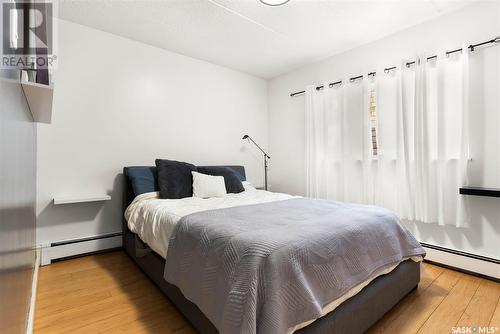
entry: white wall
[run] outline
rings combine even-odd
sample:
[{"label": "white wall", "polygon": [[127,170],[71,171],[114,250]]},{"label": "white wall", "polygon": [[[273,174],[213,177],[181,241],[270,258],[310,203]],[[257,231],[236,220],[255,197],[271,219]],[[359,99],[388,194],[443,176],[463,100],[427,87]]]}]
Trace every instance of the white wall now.
[{"label": "white wall", "polygon": [[[270,181],[273,191],[280,191],[303,195],[305,191],[304,164],[304,96],[290,97],[290,93],[302,90],[308,85],[334,81],[374,71],[382,74],[383,68],[400,64],[403,59],[414,59],[415,55],[426,53],[430,55],[459,47],[464,43],[474,43],[484,41],[500,35],[500,2],[474,4],[461,10],[398,33],[378,41],[310,65],[271,80],[269,84],[268,102],[270,135],[269,140],[271,160]],[[475,88],[472,100],[476,107],[472,109],[473,117],[472,166],[471,185],[494,187],[500,187],[500,155],[498,150],[500,145],[500,46],[477,51],[471,57],[472,74],[471,79]],[[408,224],[409,228],[420,241],[500,259],[500,200],[493,198],[468,197],[471,203],[473,222],[471,228],[444,227],[432,224]]]},{"label": "white wall", "polygon": [[[120,175],[125,165],[154,165],[155,158],[177,159],[198,164],[243,164],[247,169],[249,180],[258,185],[264,184],[260,154],[241,140],[242,135],[247,133],[267,148],[267,83],[261,79],[216,65],[187,57],[69,22],[59,21],[59,68],[54,75],[55,87],[53,124],[38,126],[38,195],[37,204],[38,222],[37,239],[39,243],[120,231],[122,218],[122,179]],[[52,205],[52,198],[62,196],[77,197],[91,194],[111,194],[111,202],[62,205]]]}]

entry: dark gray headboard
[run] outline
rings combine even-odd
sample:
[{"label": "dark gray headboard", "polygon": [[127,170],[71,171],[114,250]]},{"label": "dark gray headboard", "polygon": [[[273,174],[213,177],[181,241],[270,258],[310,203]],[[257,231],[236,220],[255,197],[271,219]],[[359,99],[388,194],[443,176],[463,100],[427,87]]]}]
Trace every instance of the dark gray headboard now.
[{"label": "dark gray headboard", "polygon": [[[129,167],[124,167],[123,171],[124,177],[123,200],[123,212],[125,212],[125,210],[130,204],[133,200],[135,196],[133,192],[131,184],[129,179],[127,175],[127,171]],[[231,168],[237,172],[246,180],[246,176],[245,167],[240,165],[224,165],[222,166]],[[217,167],[215,166],[199,166],[202,167]]]}]

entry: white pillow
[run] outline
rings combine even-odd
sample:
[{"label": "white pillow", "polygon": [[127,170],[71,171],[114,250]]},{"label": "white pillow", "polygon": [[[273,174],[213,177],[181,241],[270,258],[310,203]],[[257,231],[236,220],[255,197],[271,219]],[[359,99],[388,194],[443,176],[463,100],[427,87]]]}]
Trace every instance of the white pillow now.
[{"label": "white pillow", "polygon": [[226,192],[225,184],[223,176],[213,176],[192,171],[193,181],[193,196],[202,198],[219,197],[225,197],[227,193]]},{"label": "white pillow", "polygon": [[255,191],[256,189],[250,182],[246,181],[242,181],[242,184],[246,192],[247,191]]}]

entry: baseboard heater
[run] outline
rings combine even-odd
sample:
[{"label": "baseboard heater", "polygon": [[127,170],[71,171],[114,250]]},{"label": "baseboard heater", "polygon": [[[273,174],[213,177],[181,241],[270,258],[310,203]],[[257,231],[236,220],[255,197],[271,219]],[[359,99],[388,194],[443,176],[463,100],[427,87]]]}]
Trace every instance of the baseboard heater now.
[{"label": "baseboard heater", "polygon": [[[488,257],[425,243],[421,243],[427,252],[426,261],[442,265],[468,273],[486,277],[496,280],[500,280],[500,260]],[[41,245],[41,265],[47,265],[56,260],[121,247],[122,245],[122,232],[104,234],[76,239],[71,239],[54,242],[45,245]]]},{"label": "baseboard heater", "polygon": [[427,253],[425,261],[433,263],[471,274],[495,280],[496,281],[500,280],[500,260],[493,258],[443,247],[425,243],[420,243],[425,249]]},{"label": "baseboard heater", "polygon": [[41,265],[48,265],[54,261],[70,257],[92,253],[109,249],[117,248],[122,246],[122,232],[115,232],[111,233],[103,234],[81,238],[62,240],[40,245],[41,253]]}]

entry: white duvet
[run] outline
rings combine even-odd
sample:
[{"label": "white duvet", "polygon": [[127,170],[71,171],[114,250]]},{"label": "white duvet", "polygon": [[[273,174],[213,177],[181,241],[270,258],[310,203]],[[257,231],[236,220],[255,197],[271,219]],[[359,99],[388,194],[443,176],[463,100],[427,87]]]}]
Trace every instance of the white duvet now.
[{"label": "white duvet", "polygon": [[205,199],[196,197],[191,197],[180,199],[160,199],[157,192],[144,193],[136,197],[126,210],[125,215],[130,230],[138,235],[142,241],[148,244],[150,248],[165,259],[167,255],[169,241],[175,226],[182,217],[196,212],[215,209],[269,202],[289,199],[295,197],[290,195],[259,190],[249,186],[245,186],[246,191],[236,194],[231,193],[224,197],[212,198]]}]

